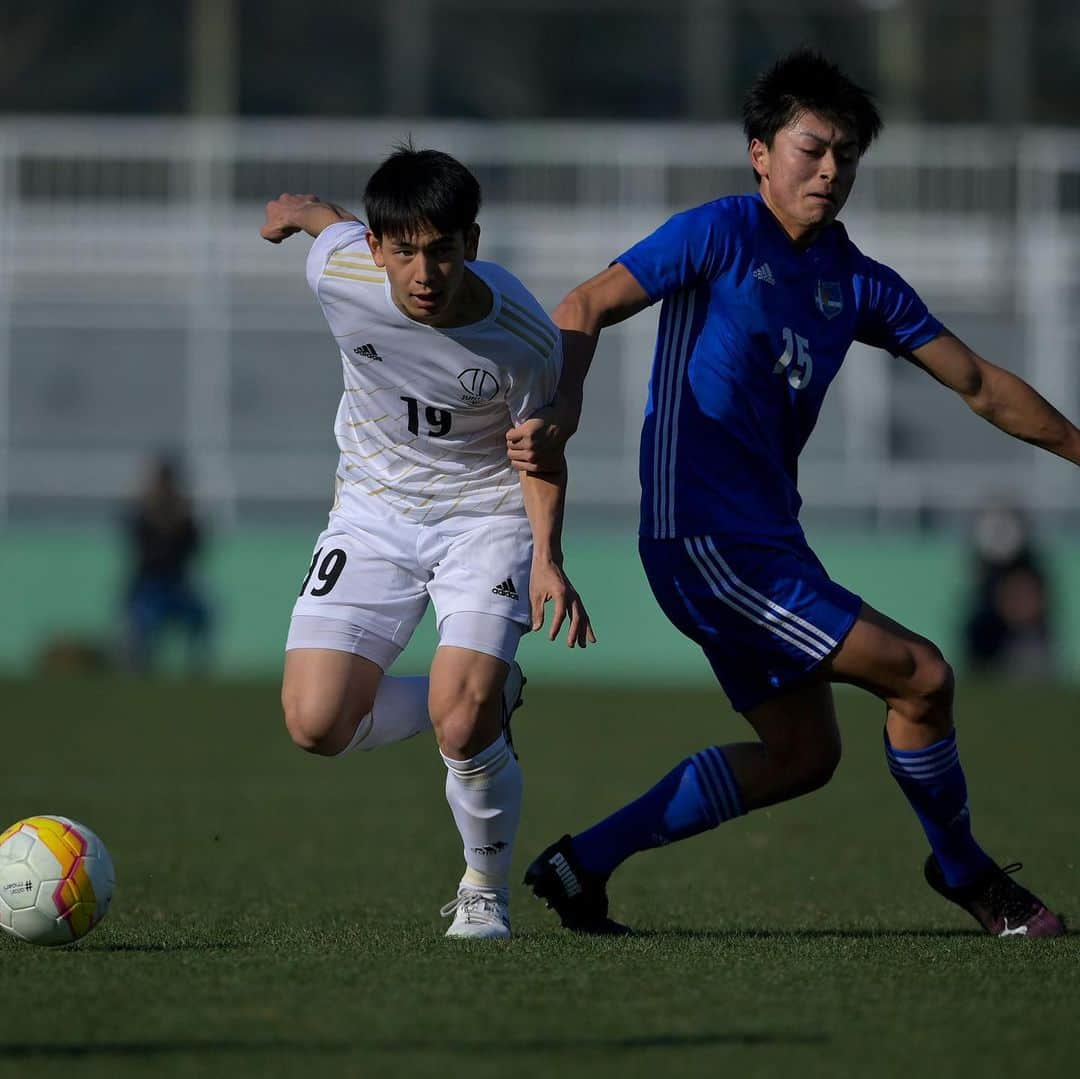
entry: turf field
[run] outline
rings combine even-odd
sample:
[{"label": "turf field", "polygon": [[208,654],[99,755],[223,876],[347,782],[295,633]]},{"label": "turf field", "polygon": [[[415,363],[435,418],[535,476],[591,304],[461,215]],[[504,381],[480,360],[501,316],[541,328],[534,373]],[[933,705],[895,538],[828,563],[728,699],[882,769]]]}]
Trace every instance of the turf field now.
[{"label": "turf field", "polygon": [[[968,1075],[1071,1075],[1080,1049],[1080,937],[1048,942],[988,939],[922,884],[922,836],[881,761],[879,708],[853,691],[840,697],[847,754],[827,790],[628,864],[615,878],[613,910],[643,931],[631,940],[582,940],[557,931],[552,916],[518,888],[513,909],[517,939],[505,946],[443,941],[437,909],[453,895],[460,859],[432,743],[421,740],[336,762],[292,750],[279,723],[275,687],[63,680],[2,683],[5,780],[0,785],[0,824],[45,811],[84,820],[109,843],[120,879],[112,913],[97,931],[78,946],[50,951],[1,939],[0,1074],[24,1077],[187,1075],[547,1076]],[[614,807],[695,748],[741,736],[739,723],[709,695],[562,691],[532,687],[514,728],[528,783],[518,866],[541,845]],[[1079,692],[982,686],[961,691],[961,736],[977,831],[1002,860],[1025,859],[1024,879],[1068,915],[1080,916]]]}]

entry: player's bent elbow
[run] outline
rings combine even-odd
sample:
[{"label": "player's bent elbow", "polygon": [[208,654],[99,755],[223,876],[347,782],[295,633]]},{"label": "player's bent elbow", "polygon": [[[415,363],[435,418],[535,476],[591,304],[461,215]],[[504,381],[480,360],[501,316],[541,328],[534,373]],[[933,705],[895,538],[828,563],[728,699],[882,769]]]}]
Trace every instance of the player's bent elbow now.
[{"label": "player's bent elbow", "polygon": [[595,336],[607,323],[609,312],[589,281],[572,289],[553,312],[553,321],[565,332],[581,332]]},{"label": "player's bent elbow", "polygon": [[966,404],[973,413],[983,419],[992,422],[995,412],[995,403],[991,394],[987,392],[984,384],[978,391],[963,395]]}]

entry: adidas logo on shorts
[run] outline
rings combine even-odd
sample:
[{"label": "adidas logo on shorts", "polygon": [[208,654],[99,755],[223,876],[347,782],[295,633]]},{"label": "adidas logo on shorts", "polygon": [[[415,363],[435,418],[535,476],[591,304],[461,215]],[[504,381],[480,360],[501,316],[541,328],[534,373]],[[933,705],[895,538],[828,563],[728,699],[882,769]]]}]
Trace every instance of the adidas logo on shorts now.
[{"label": "adidas logo on shorts", "polygon": [[504,581],[492,588],[493,594],[514,600],[518,600],[519,596],[513,583],[512,578],[508,577]]}]

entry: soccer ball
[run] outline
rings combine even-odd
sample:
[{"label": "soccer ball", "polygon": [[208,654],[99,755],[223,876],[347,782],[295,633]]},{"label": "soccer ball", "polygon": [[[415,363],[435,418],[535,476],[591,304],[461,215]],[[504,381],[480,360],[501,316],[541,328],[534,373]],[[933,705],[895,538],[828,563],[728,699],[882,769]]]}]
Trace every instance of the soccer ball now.
[{"label": "soccer ball", "polygon": [[85,936],[104,917],[113,894],[115,875],[110,855],[101,840],[86,826],[60,816],[35,816],[17,822],[0,835],[0,929],[21,940],[40,945],[64,945]]}]

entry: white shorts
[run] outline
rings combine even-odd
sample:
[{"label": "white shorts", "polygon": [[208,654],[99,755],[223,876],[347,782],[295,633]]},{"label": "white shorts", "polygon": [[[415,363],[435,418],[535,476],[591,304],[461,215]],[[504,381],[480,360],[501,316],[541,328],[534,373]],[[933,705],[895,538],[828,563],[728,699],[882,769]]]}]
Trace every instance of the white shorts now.
[{"label": "white shorts", "polygon": [[418,524],[394,515],[373,516],[362,522],[333,517],[319,539],[293,611],[285,649],[324,648],[349,652],[371,660],[386,671],[399,656],[425,613],[429,600],[434,603],[440,644],[469,648],[510,661],[530,621],[529,586],[533,538],[525,516],[456,517],[433,525]]}]

